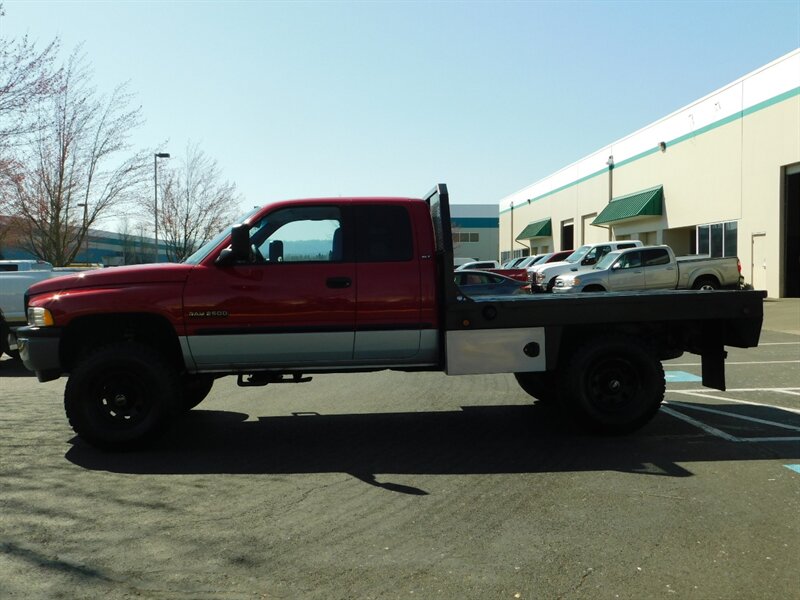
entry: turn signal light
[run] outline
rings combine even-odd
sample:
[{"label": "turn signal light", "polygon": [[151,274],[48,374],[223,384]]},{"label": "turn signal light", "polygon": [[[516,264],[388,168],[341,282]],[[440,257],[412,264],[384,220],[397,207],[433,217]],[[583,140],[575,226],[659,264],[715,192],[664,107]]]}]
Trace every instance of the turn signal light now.
[{"label": "turn signal light", "polygon": [[51,313],[48,309],[41,307],[29,307],[27,312],[28,322],[29,325],[39,327],[44,327],[51,326],[55,323]]}]

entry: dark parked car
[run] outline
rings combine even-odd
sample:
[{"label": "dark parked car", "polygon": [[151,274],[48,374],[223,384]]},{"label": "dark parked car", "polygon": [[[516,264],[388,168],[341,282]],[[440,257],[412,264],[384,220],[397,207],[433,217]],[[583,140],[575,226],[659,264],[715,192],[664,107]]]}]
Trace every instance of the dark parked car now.
[{"label": "dark parked car", "polygon": [[575,250],[569,249],[571,250],[566,250],[554,252],[547,254],[543,255],[541,259],[534,264],[540,265],[564,260]]},{"label": "dark parked car", "polygon": [[491,272],[476,270],[461,270],[454,272],[454,281],[465,296],[498,295],[508,295],[522,293],[529,293],[529,285],[524,282]]}]

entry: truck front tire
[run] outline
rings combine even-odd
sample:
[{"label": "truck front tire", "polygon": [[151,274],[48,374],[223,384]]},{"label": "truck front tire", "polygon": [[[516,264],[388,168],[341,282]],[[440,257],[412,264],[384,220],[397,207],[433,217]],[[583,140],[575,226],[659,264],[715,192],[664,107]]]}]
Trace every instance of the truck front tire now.
[{"label": "truck front tire", "polygon": [[65,409],[70,425],[79,436],[92,445],[107,449],[120,450],[138,446],[157,435],[175,412],[179,396],[177,378],[164,359],[152,348],[132,342],[110,344],[96,350],[74,368],[67,383],[65,393]]},{"label": "truck front tire", "polygon": [[561,389],[568,409],[579,422],[592,431],[608,434],[622,434],[631,432],[643,426],[655,416],[664,397],[665,383],[663,368],[659,360],[651,350],[635,338],[624,336],[611,336],[593,340],[578,349],[560,374]]}]

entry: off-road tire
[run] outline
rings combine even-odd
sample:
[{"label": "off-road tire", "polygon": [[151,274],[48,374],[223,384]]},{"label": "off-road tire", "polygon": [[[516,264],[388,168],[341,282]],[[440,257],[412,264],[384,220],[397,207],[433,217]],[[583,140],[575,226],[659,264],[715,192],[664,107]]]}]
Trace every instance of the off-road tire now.
[{"label": "off-road tire", "polygon": [[177,411],[179,398],[178,378],[163,357],[152,348],[135,342],[120,342],[101,347],[85,357],[72,371],[66,386],[64,400],[66,415],[73,430],[88,443],[104,449],[120,450],[138,447],[156,437]]},{"label": "off-road tire", "polygon": [[596,433],[611,434],[623,434],[637,430],[652,419],[659,409],[665,393],[665,381],[663,367],[652,350],[635,338],[620,335],[594,339],[581,346],[570,358],[565,368],[560,371],[559,386],[563,401],[570,415],[586,428]]}]

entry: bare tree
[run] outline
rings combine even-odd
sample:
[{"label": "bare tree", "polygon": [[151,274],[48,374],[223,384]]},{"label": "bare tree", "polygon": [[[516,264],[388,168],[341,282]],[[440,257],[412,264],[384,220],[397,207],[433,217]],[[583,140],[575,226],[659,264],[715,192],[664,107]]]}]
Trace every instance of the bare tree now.
[{"label": "bare tree", "polygon": [[147,153],[126,156],[129,149],[127,141],[131,131],[141,124],[141,107],[131,108],[132,96],[122,84],[106,97],[99,97],[91,84],[91,76],[79,48],[70,57],[64,69],[60,85],[55,94],[41,102],[29,144],[19,152],[15,167],[3,173],[5,185],[13,190],[6,199],[12,213],[20,218],[25,239],[24,246],[36,256],[59,266],[71,263],[84,242],[88,229],[100,219],[119,215],[129,201],[133,201],[149,177]]},{"label": "bare tree", "polygon": [[178,162],[178,167],[167,171],[159,182],[159,198],[161,205],[159,209],[159,228],[164,234],[168,258],[173,261],[182,261],[203,243],[212,237],[234,218],[239,201],[234,183],[223,180],[216,160],[209,157],[195,144],[189,142],[184,158]]},{"label": "bare tree", "polygon": [[[24,135],[35,130],[36,122],[31,116],[31,112],[38,102],[49,97],[60,88],[62,71],[53,67],[59,46],[59,39],[54,40],[40,51],[25,36],[20,40],[11,40],[0,37],[0,161],[7,161],[7,149],[24,141]],[[0,19],[4,14],[3,6],[0,2]]]},{"label": "bare tree", "polygon": [[122,248],[122,260],[124,265],[139,264],[153,261],[153,251],[146,247],[146,243],[147,227],[142,223],[136,223],[133,227],[133,233],[127,217],[121,221],[120,227],[118,231]]},{"label": "bare tree", "polygon": [[[40,51],[27,37],[18,40],[0,38],[0,214],[9,213],[8,201],[15,191],[15,181],[20,177],[19,164],[13,155],[14,149],[27,141],[27,136],[37,129],[37,121],[32,115],[40,102],[51,96],[59,89],[62,75],[61,70],[53,67],[59,46],[58,38]],[[0,19],[6,14],[0,2]],[[5,221],[1,229],[7,230],[10,221]]]}]

